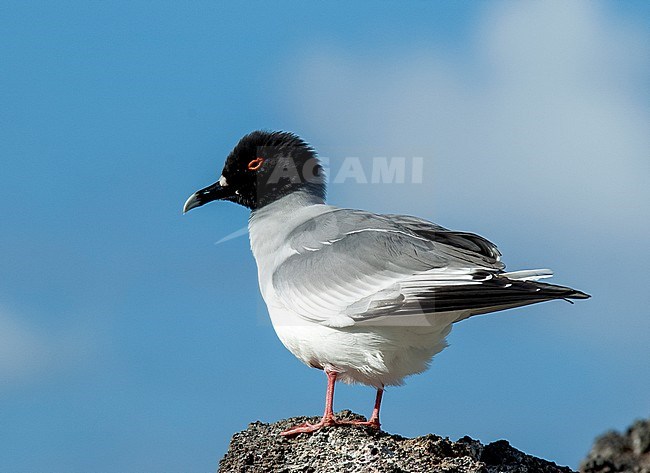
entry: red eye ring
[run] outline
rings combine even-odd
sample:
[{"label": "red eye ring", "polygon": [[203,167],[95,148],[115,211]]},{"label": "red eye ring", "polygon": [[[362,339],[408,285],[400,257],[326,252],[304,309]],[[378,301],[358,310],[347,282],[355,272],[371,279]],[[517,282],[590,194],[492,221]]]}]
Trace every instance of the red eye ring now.
[{"label": "red eye ring", "polygon": [[248,170],[255,171],[257,171],[262,165],[264,161],[264,158],[259,157],[249,162],[247,166]]}]

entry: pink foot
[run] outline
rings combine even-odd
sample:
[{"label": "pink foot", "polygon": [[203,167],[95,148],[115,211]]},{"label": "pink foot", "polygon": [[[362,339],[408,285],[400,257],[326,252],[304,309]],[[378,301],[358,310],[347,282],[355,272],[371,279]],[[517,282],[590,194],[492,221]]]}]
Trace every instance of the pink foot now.
[{"label": "pink foot", "polygon": [[316,424],[304,423],[293,427],[279,434],[286,437],[291,437],[303,433],[312,433],[326,426],[367,426],[380,431],[380,424],[378,419],[372,419],[369,421],[360,421],[356,420],[348,421],[344,421],[338,420],[333,417],[320,419],[322,420]]},{"label": "pink foot", "polygon": [[373,428],[377,430],[380,430],[380,423],[378,419],[371,419],[368,421],[344,421],[343,424],[359,426],[367,426]]},{"label": "pink foot", "polygon": [[295,426],[291,428],[280,433],[281,436],[290,437],[297,435],[301,433],[312,433],[326,426],[333,426],[341,424],[333,417],[323,417],[319,422],[315,424],[305,423]]}]

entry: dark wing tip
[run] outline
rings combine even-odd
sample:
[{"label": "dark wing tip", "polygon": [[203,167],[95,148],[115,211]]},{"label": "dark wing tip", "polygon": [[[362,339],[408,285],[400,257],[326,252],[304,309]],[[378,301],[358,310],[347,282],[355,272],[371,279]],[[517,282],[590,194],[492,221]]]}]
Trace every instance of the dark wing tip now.
[{"label": "dark wing tip", "polygon": [[567,299],[588,299],[592,296],[588,294],[578,290],[572,290],[572,292],[564,297]]}]

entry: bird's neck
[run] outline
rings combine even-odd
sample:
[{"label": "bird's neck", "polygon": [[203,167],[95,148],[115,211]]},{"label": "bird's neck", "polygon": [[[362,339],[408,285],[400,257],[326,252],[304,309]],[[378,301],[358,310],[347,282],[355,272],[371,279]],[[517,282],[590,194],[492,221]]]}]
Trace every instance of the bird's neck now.
[{"label": "bird's neck", "polygon": [[282,259],[289,256],[283,252],[292,252],[291,248],[287,244],[288,237],[292,230],[309,219],[321,213],[329,211],[332,207],[325,205],[324,198],[306,191],[297,191],[281,198],[274,202],[252,212],[249,221],[249,232],[252,251],[259,265],[262,260],[267,258]]},{"label": "bird's neck", "polygon": [[305,189],[296,191],[260,208],[253,210],[251,213],[249,222],[254,222],[262,220],[275,219],[284,219],[289,218],[298,211],[314,205],[321,205],[325,204],[324,197],[309,190]]}]

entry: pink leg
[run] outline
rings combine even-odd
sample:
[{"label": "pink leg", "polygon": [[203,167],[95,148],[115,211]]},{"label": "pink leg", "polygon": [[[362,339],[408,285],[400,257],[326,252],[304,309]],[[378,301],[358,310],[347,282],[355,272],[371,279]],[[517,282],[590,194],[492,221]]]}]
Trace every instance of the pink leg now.
[{"label": "pink leg", "polygon": [[369,422],[373,425],[379,430],[380,427],[379,414],[384,389],[382,388],[377,390],[376,400],[371,418]]},{"label": "pink leg", "polygon": [[378,388],[374,407],[371,417],[369,421],[349,421],[350,424],[357,425],[369,426],[379,430],[380,428],[379,414],[383,393],[383,388]]},{"label": "pink leg", "polygon": [[337,425],[337,422],[333,414],[333,405],[334,389],[337,376],[337,372],[325,370],[328,380],[325,404],[325,410],[321,421],[316,424],[305,423],[294,427],[285,431],[281,432],[281,436],[293,436],[302,433],[308,433],[313,432],[325,426]]},{"label": "pink leg", "polygon": [[328,382],[326,394],[325,411],[321,420],[316,424],[305,423],[294,427],[285,431],[281,432],[281,436],[294,436],[300,433],[309,433],[314,432],[325,426],[357,425],[368,426],[379,430],[380,426],[379,417],[379,413],[383,392],[383,388],[378,389],[377,392],[375,404],[370,421],[339,421],[334,418],[333,409],[334,388],[337,376],[336,372],[325,370],[326,374],[328,378]]}]

